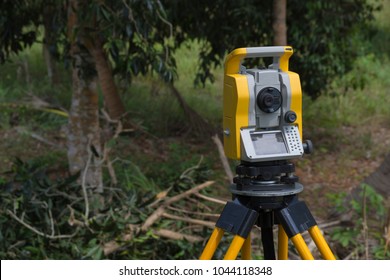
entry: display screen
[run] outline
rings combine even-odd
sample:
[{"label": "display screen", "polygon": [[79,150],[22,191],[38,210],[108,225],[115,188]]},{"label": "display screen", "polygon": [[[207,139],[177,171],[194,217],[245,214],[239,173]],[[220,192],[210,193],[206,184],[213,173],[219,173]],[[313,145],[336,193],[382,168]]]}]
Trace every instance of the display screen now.
[{"label": "display screen", "polygon": [[282,132],[275,132],[273,133],[251,134],[251,138],[254,148],[256,155],[262,156],[260,155],[282,154],[286,154],[288,151],[283,137]]}]

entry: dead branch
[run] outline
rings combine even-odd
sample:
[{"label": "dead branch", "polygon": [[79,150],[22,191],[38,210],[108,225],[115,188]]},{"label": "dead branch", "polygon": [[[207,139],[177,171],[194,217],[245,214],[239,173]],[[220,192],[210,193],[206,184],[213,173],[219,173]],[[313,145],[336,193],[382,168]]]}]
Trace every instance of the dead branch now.
[{"label": "dead branch", "polygon": [[198,164],[187,169],[181,174],[179,178],[182,179],[186,178],[187,179],[191,181],[192,182],[193,182],[192,178],[189,176],[186,175],[189,174],[193,171],[199,168],[200,168],[200,166],[203,160],[203,156],[201,156],[199,162],[197,163]]},{"label": "dead branch", "polygon": [[214,143],[216,144],[220,158],[221,161],[226,174],[229,182],[232,182],[234,177],[229,164],[228,160],[225,155],[223,145],[217,133],[211,137]]},{"label": "dead branch", "polygon": [[107,160],[106,159],[107,169],[112,181],[112,184],[116,186],[118,183],[118,181],[115,170],[112,163],[109,159],[109,156],[107,151],[107,154],[105,156]]},{"label": "dead branch", "polygon": [[165,190],[158,193],[155,198],[156,198],[152,203],[148,205],[148,208],[152,208],[153,207],[161,201],[166,198],[168,194],[173,187],[169,187],[169,188]]},{"label": "dead branch", "polygon": [[224,205],[225,205],[227,201],[214,198],[203,195],[199,193],[195,193],[194,195],[198,197],[207,201],[208,201],[219,204]]},{"label": "dead branch", "polygon": [[390,225],[386,227],[385,230],[385,244],[384,253],[386,254],[388,250],[390,242]]},{"label": "dead branch", "polygon": [[113,253],[122,247],[121,246],[118,242],[117,242],[113,240],[108,242],[104,244],[103,245],[103,251],[105,256],[107,256]]},{"label": "dead branch", "polygon": [[21,134],[27,134],[36,140],[37,140],[45,144],[53,147],[57,149],[63,149],[63,147],[61,147],[55,143],[50,141],[35,133],[27,130],[26,128],[18,126],[17,128],[16,126],[16,131]]},{"label": "dead branch", "polygon": [[160,230],[153,231],[154,234],[162,237],[169,238],[175,240],[186,240],[192,243],[203,241],[203,238],[201,237],[185,234],[180,233],[164,229],[160,229]]},{"label": "dead branch", "polygon": [[203,216],[215,218],[217,218],[221,215],[217,214],[208,213],[198,212],[190,211],[169,206],[167,209],[178,212],[192,215]]},{"label": "dead branch", "polygon": [[83,171],[82,178],[81,187],[82,185],[82,191],[84,199],[85,205],[85,212],[84,217],[86,223],[88,221],[89,213],[89,202],[86,184],[86,176],[91,163],[92,155],[92,153],[89,148],[90,146],[90,141],[91,143],[90,139],[87,146],[88,147],[87,152],[88,150],[88,158],[85,167]]},{"label": "dead branch", "polygon": [[[101,161],[100,160],[100,164],[106,163],[109,175],[110,175],[112,182],[113,185],[117,185],[118,181],[117,178],[116,173],[113,167],[113,161],[110,161],[109,156],[110,151],[111,153],[111,148],[107,147],[107,142],[105,142],[103,146],[103,157]],[[116,128],[115,132],[111,139],[116,139],[123,130],[122,122],[119,120],[112,120],[107,112],[103,109],[102,114],[108,123],[113,123],[117,125]]]},{"label": "dead branch", "polygon": [[141,227],[141,231],[145,231],[161,217],[165,210],[165,208],[174,203],[183,199],[184,198],[189,196],[201,190],[202,189],[207,187],[214,183],[214,181],[208,181],[191,189],[186,191],[186,192],[179,194],[167,200],[149,216]]},{"label": "dead branch", "polygon": [[325,223],[319,223],[318,227],[322,229],[329,228],[331,228],[339,225],[343,223],[342,222],[341,220],[335,220],[337,221],[332,221]]},{"label": "dead branch", "polygon": [[[123,245],[122,245],[116,241],[113,240],[108,242],[103,245],[103,251],[105,256],[109,255],[120,249]],[[121,242],[123,242],[130,241],[133,237],[132,231],[131,233],[123,235],[121,238]]]},{"label": "dead branch", "polygon": [[165,207],[163,206],[161,206],[156,210],[148,217],[144,223],[141,228],[142,231],[145,231],[160,218],[163,214],[165,210]]},{"label": "dead branch", "polygon": [[214,228],[215,227],[215,223],[207,221],[200,220],[187,217],[183,217],[175,215],[173,215],[165,212],[161,214],[163,217],[174,220],[183,221],[189,223],[206,226],[210,228]]},{"label": "dead branch", "polygon": [[[186,240],[192,243],[199,242],[203,241],[203,238],[197,236],[185,234],[180,233],[169,230],[164,229],[161,229],[157,230],[153,230],[153,234],[157,235],[158,236],[175,240]],[[113,240],[108,242],[103,245],[103,251],[105,256],[107,256],[111,254],[120,249],[123,245],[122,243],[129,241],[133,238],[133,232],[139,230],[139,227],[135,226],[130,226],[130,233],[126,234],[124,234],[121,238],[120,242]]]},{"label": "dead branch", "polygon": [[[157,220],[163,216],[176,219],[177,220],[185,218],[183,218],[165,213],[166,208],[170,207],[170,205],[187,197],[193,194],[198,192],[214,183],[214,181],[208,181],[182,193],[168,199],[151,214],[145,221],[141,226],[137,225],[130,225],[130,233],[124,234],[121,238],[122,241],[127,241],[131,240],[134,231],[139,232],[139,231],[144,232],[148,230]],[[187,240],[190,242],[198,242],[203,240],[203,238],[196,236],[179,233],[164,229],[158,230],[152,230],[155,235],[176,240]],[[103,251],[106,256],[116,251],[122,247],[117,241],[111,241],[103,244]],[[190,219],[190,222],[197,223],[201,223],[205,226],[210,226],[211,222],[207,222],[195,219]],[[189,219],[184,219],[187,221]]]},{"label": "dead branch", "polygon": [[197,230],[198,232],[201,231],[204,226],[200,225],[197,225],[193,224],[191,225],[190,225],[176,229],[177,231],[177,232],[181,233],[179,232],[184,232],[190,230]]},{"label": "dead branch", "polygon": [[48,102],[35,95],[30,91],[28,92],[27,93],[28,99],[27,99],[25,104],[26,106],[30,106],[35,109],[38,110],[45,111],[50,113],[54,113],[61,116],[65,117],[69,117],[69,113],[65,108],[51,104]]},{"label": "dead branch", "polygon": [[196,193],[205,188],[208,187],[214,183],[214,181],[206,181],[206,182],[199,185],[185,192],[175,196],[167,200],[164,204],[166,206],[167,206],[181,200],[186,197],[190,196],[192,194]]},{"label": "dead branch", "polygon": [[200,201],[197,199],[190,197],[186,198],[188,201],[192,203],[192,204],[197,206],[197,208],[204,210],[206,212],[211,212],[212,210],[211,208],[201,201]]},{"label": "dead branch", "polygon": [[365,257],[367,261],[369,259],[369,255],[368,234],[367,214],[367,208],[366,203],[367,198],[366,195],[366,185],[364,185],[363,190],[363,217],[362,228],[365,246]]},{"label": "dead branch", "polygon": [[353,259],[351,258],[355,255],[358,256],[358,251],[359,249],[357,248],[355,249],[347,256],[342,260],[348,260]]},{"label": "dead branch", "polygon": [[215,134],[215,128],[203,118],[200,114],[190,107],[181,94],[177,88],[172,84],[168,84],[168,88],[173,95],[177,100],[180,106],[183,110],[188,119],[190,131],[197,137],[204,139],[205,136],[210,136]]},{"label": "dead branch", "polygon": [[69,205],[67,205],[68,208],[70,212],[70,215],[68,220],[68,224],[71,226],[77,226],[84,227],[85,225],[85,223],[76,219],[74,213],[74,209]]},{"label": "dead branch", "polygon": [[73,234],[69,235],[54,235],[54,233],[53,231],[51,235],[46,234],[42,232],[30,225],[25,222],[16,215],[11,211],[7,209],[7,213],[14,219],[22,225],[30,230],[36,234],[43,237],[51,239],[63,239],[72,238],[77,234],[78,230],[78,228],[77,227],[75,231]]},{"label": "dead branch", "polygon": [[385,246],[384,250],[385,256],[387,252],[390,244],[390,208],[388,208],[387,219],[384,230]]}]

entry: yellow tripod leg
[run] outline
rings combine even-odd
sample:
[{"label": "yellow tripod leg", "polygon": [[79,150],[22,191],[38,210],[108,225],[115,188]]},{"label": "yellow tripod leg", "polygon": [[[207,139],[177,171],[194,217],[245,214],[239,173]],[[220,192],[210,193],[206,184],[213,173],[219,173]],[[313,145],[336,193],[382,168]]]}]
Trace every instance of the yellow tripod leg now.
[{"label": "yellow tripod leg", "polygon": [[244,260],[250,260],[251,258],[251,237],[250,232],[249,234],[243,245],[241,252],[241,258]]},{"label": "yellow tripod leg", "polygon": [[322,256],[325,260],[335,260],[335,258],[331,250],[323,236],[320,231],[320,230],[316,224],[315,226],[311,227],[308,231],[313,240],[314,241]]},{"label": "yellow tripod leg", "polygon": [[283,225],[279,225],[278,236],[278,260],[287,260],[288,258],[288,237],[285,231],[282,226]]},{"label": "yellow tripod leg", "polygon": [[220,228],[216,227],[213,231],[200,257],[200,260],[210,260],[214,254],[219,244],[224,233],[224,231]]},{"label": "yellow tripod leg", "polygon": [[297,234],[291,238],[291,240],[296,248],[298,252],[303,260],[314,260],[314,258],[311,253],[309,249],[301,235],[302,234]]},{"label": "yellow tripod leg", "polygon": [[243,245],[246,239],[238,235],[235,235],[231,244],[229,247],[227,252],[224,258],[224,260],[235,260]]}]

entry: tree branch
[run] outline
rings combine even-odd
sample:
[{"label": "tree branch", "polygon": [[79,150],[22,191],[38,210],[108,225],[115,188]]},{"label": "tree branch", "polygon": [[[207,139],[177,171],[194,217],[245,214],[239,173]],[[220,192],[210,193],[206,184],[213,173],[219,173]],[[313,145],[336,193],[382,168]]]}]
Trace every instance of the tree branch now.
[{"label": "tree branch", "polygon": [[88,221],[89,211],[89,202],[88,195],[86,187],[86,178],[87,172],[89,168],[91,161],[92,153],[90,150],[90,142],[89,140],[87,147],[88,157],[87,162],[84,169],[82,177],[82,190],[85,203],[85,216],[84,218],[86,223]]},{"label": "tree branch", "polygon": [[215,203],[219,204],[224,205],[228,202],[223,200],[222,200],[206,196],[199,193],[195,193],[194,195],[202,199]]},{"label": "tree branch", "polygon": [[73,234],[69,235],[55,235],[53,234],[54,232],[50,235],[44,233],[38,230],[25,222],[18,217],[11,211],[7,209],[7,213],[14,219],[22,225],[24,226],[36,234],[43,237],[51,239],[63,239],[72,238],[77,234],[78,230],[78,228],[76,228],[76,230]]},{"label": "tree branch", "polygon": [[165,211],[165,208],[170,205],[184,198],[201,190],[202,189],[207,187],[214,183],[214,181],[208,181],[191,189],[186,191],[186,192],[179,194],[167,200],[159,207],[149,216],[141,227],[141,231],[145,231],[150,228],[151,225],[155,222],[162,216]]},{"label": "tree branch", "polygon": [[183,221],[189,223],[206,226],[210,228],[214,228],[215,227],[215,223],[207,221],[200,220],[198,219],[194,219],[186,217],[182,217],[166,213],[165,211],[162,215],[163,217],[174,220]]},{"label": "tree branch", "polygon": [[185,234],[180,233],[164,229],[160,229],[160,230],[153,231],[154,234],[162,237],[169,238],[175,240],[186,240],[192,243],[203,241],[203,238],[201,237]]},{"label": "tree branch", "polygon": [[228,161],[224,153],[224,150],[223,145],[218,135],[216,133],[215,135],[211,137],[214,143],[216,144],[220,158],[221,161],[226,174],[229,182],[231,183],[233,181],[233,177],[234,177],[232,172]]}]

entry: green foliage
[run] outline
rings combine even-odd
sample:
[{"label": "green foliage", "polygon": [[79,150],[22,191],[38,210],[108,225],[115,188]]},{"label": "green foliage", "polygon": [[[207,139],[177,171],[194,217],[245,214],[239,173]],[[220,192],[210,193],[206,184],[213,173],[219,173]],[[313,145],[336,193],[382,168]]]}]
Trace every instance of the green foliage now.
[{"label": "green foliage", "polygon": [[[132,77],[149,73],[156,73],[167,82],[172,82],[176,75],[177,64],[172,53],[187,40],[199,40],[200,46],[198,66],[195,81],[204,85],[207,80],[214,81],[213,68],[222,62],[227,52],[239,47],[271,45],[273,36],[271,27],[272,17],[272,1],[196,1],[162,1],[156,0],[138,1],[81,1],[77,11],[83,20],[74,31],[85,32],[95,45],[103,45],[115,65],[115,73],[119,73],[129,81]],[[370,25],[375,11],[380,8],[376,1],[361,0],[345,1],[313,1],[290,1],[287,10],[288,41],[297,52],[292,58],[291,68],[300,74],[304,91],[310,96],[315,97],[326,91],[333,80],[351,70],[354,60],[367,49],[366,42],[376,29]],[[23,34],[24,30],[42,25],[44,14],[43,1],[19,1],[18,9],[12,9],[11,1],[4,1],[0,17],[5,24],[10,20],[18,23],[16,30],[1,30],[7,39],[0,47],[2,57],[8,56],[10,52],[16,53],[23,49],[22,42],[30,46],[36,39],[36,30]],[[54,28],[45,27],[48,32],[62,47],[52,46],[57,51],[61,49],[66,53],[68,48],[63,35],[66,29],[64,17],[65,7],[56,1],[51,1]],[[3,24],[4,28],[15,25]]]},{"label": "green foliage", "polygon": [[300,74],[302,84],[305,92],[311,96],[316,97],[328,90],[330,85],[333,80],[349,72],[353,67],[353,63],[359,56],[364,55],[368,46],[368,41],[371,35],[374,12],[378,10],[379,6],[378,2],[364,0],[346,1],[306,1],[303,6],[301,1],[295,1],[289,2],[289,6],[287,18],[288,34],[288,40],[297,52],[291,59],[292,69]]},{"label": "green foliage", "polygon": [[305,127],[315,133],[320,131],[319,127],[325,129],[331,135],[338,135],[341,131],[340,127],[347,126],[359,129],[363,126],[378,124],[382,125],[387,123],[390,116],[389,106],[390,98],[387,89],[390,85],[390,81],[386,75],[390,70],[389,58],[384,57],[380,58],[376,57],[372,54],[368,54],[357,59],[353,65],[353,69],[343,76],[338,78],[333,81],[330,87],[331,93],[324,94],[314,101],[304,95],[303,104],[303,114]]},{"label": "green foliage", "polygon": [[[135,1],[78,1],[77,9],[73,8],[78,15],[79,20],[76,27],[72,30],[67,30],[67,16],[70,2],[65,4],[60,0],[40,1],[21,1],[2,1],[0,5],[0,35],[2,39],[0,43],[0,63],[4,63],[11,54],[17,54],[41,38],[47,44],[52,57],[58,58],[61,56],[69,65],[69,33],[72,38],[85,31],[85,36],[95,45],[103,45],[115,65],[114,72],[120,74],[128,80],[135,76],[156,73],[169,83],[174,79],[176,72],[175,60],[171,54],[174,46],[172,26],[166,18],[165,11],[159,0]],[[94,74],[94,65],[91,65],[85,73]],[[39,35],[40,28],[44,32],[44,36]]]},{"label": "green foliage", "polygon": [[[126,107],[132,116],[134,122],[136,122],[139,127],[156,137],[161,137],[171,135],[175,135],[182,130],[185,125],[186,118],[182,110],[177,102],[161,83],[155,82],[149,77],[148,79],[135,82],[127,92],[129,93],[122,97]],[[138,108],[144,108],[141,110]]]},{"label": "green foliage", "polygon": [[[85,217],[85,203],[80,186],[76,182],[77,176],[51,179],[46,174],[45,168],[41,162],[24,162],[17,158],[14,163],[13,170],[7,173],[7,177],[0,177],[0,259],[7,259],[166,259],[190,259],[200,254],[201,246],[184,241],[174,241],[156,236],[151,229],[146,232],[131,229],[141,225],[154,209],[146,207],[149,203],[153,202],[158,190],[151,180],[146,178],[137,166],[131,164],[132,168],[131,184],[124,183],[114,188],[105,189],[105,204],[100,206],[99,212],[92,213],[90,217]],[[192,174],[188,173],[186,177],[191,179],[177,178],[175,185],[180,185],[186,189],[193,187],[197,176],[195,167]],[[183,222],[163,220],[156,222],[153,228],[163,227],[176,228],[183,227]],[[103,252],[106,245],[116,241],[120,248],[108,255]],[[170,190],[170,195],[178,194],[182,189],[174,187]],[[126,234],[132,236],[125,241],[121,241]],[[145,183],[150,184],[154,188],[145,188]],[[94,195],[90,193],[89,198],[91,202]]]},{"label": "green foliage", "polygon": [[390,1],[381,1],[382,9],[375,14],[376,22],[375,20],[374,27],[376,31],[373,37],[371,42],[372,42],[370,51],[372,51],[377,57],[382,58],[388,58],[390,53],[390,24],[389,20],[390,12]]},{"label": "green foliage", "polygon": [[38,20],[41,6],[36,1],[14,0],[5,0],[0,2],[0,63],[4,63],[11,53],[17,54],[25,48],[32,45],[36,39],[37,33],[34,28],[39,24]]},{"label": "green foliage", "polygon": [[130,81],[132,77],[140,75],[144,76],[148,73],[157,73],[164,81],[171,82],[176,74],[176,68],[175,61],[171,54],[174,46],[172,28],[166,17],[165,11],[159,0],[135,1],[84,1],[78,10],[79,18],[84,20],[80,25],[86,27],[87,36],[91,38],[96,45],[102,44],[107,51],[115,65],[114,71],[123,76],[126,80]]},{"label": "green foliage", "polygon": [[[365,40],[369,34],[365,34],[362,30],[366,30],[373,19],[373,14],[378,8],[378,4],[365,0],[341,1],[334,0],[325,2],[312,0],[313,1],[289,1],[287,11],[288,41],[294,48],[296,52],[291,61],[291,69],[299,73],[304,90],[309,96],[315,97],[326,91],[331,81],[351,70],[353,61],[362,53]],[[178,44],[190,39],[201,39],[203,44],[199,56],[199,70],[196,78],[197,82],[204,83],[207,79],[213,81],[214,77],[211,71],[212,67],[221,63],[227,52],[239,47],[247,47],[271,45],[273,36],[271,27],[272,17],[272,1],[178,1],[163,1],[174,26],[178,26],[176,37]],[[356,45],[360,47],[350,47]]]},{"label": "green foliage", "polygon": [[[341,247],[337,249],[339,255],[343,255],[347,253],[356,252],[356,256],[363,256],[366,249],[368,249],[370,254],[375,258],[383,259],[390,255],[386,250],[383,237],[381,233],[385,218],[385,205],[383,197],[379,194],[370,186],[366,184],[362,184],[356,193],[356,195],[348,196],[344,193],[333,194],[329,194],[328,197],[334,206],[334,210],[340,215],[348,215],[351,222],[349,225],[337,227],[331,233],[332,241]],[[365,242],[372,245],[365,249]],[[370,238],[370,242],[366,241]]]},{"label": "green foliage", "polygon": [[332,240],[333,240],[339,243],[342,247],[350,249],[357,246],[358,245],[360,245],[358,240],[357,239],[360,233],[360,229],[347,227],[348,228],[336,228],[332,233]]},{"label": "green foliage", "polygon": [[381,238],[379,244],[374,247],[373,249],[373,253],[374,259],[381,260],[389,260],[390,258],[390,251],[388,247],[388,244],[382,239]]},{"label": "green foliage", "polygon": [[142,189],[143,190],[148,192],[152,194],[154,194],[158,192],[158,188],[156,184],[154,183],[153,179],[149,178],[142,172],[138,166],[131,162],[127,161],[126,162],[122,162],[122,166],[125,179],[124,181],[125,187],[126,188],[130,190]]}]

